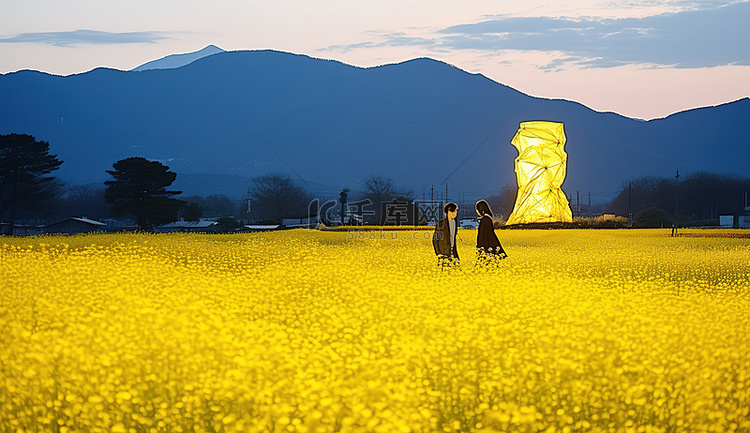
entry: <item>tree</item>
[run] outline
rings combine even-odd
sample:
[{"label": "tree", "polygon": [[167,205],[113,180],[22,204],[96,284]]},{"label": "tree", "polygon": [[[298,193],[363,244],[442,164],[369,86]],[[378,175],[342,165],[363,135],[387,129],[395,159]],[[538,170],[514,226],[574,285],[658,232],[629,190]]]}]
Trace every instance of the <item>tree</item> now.
[{"label": "tree", "polygon": [[344,188],[339,194],[340,211],[341,223],[343,226],[345,223],[345,217],[347,209],[347,205],[348,193],[351,190],[347,188]]},{"label": "tree", "polygon": [[199,204],[195,203],[188,202],[180,208],[180,214],[183,219],[187,221],[199,221],[202,216],[203,218],[203,208]]},{"label": "tree", "polygon": [[253,208],[251,218],[255,220],[268,220],[277,223],[281,223],[283,218],[299,218],[307,216],[309,206],[313,196],[303,188],[295,184],[288,175],[276,173],[252,178],[252,189],[251,193]]},{"label": "tree", "polygon": [[63,185],[58,195],[49,201],[56,217],[81,216],[85,216],[96,220],[100,220],[111,216],[111,212],[108,205],[105,200],[105,189],[103,185],[81,184]]},{"label": "tree", "polygon": [[518,190],[517,186],[514,184],[507,184],[502,187],[498,193],[490,196],[486,199],[492,210],[495,218],[499,220],[507,220],[514,208]]},{"label": "tree", "polygon": [[115,179],[104,182],[107,187],[105,194],[105,199],[111,206],[112,212],[117,216],[127,213],[133,215],[137,220],[139,228],[149,230],[154,226],[177,220],[178,210],[185,202],[170,197],[182,193],[178,191],[169,191],[165,189],[176,180],[176,173],[169,171],[169,167],[157,161],[150,161],[142,157],[131,157],[119,161],[113,164],[114,170],[106,170]]},{"label": "tree", "polygon": [[694,221],[717,220],[720,214],[732,214],[741,212],[744,202],[744,193],[750,190],[750,179],[736,175],[716,174],[704,172],[695,172],[680,179],[679,190],[675,178],[644,177],[625,183],[620,193],[608,206],[610,212],[620,215],[636,214],[645,208],[656,207],[665,210],[674,218],[676,196],[679,192],[680,214],[680,225]]},{"label": "tree", "polygon": [[635,215],[634,222],[634,227],[645,228],[660,228],[672,226],[673,220],[666,211],[662,209],[654,207],[649,207],[640,211]]},{"label": "tree", "polygon": [[364,191],[361,196],[361,199],[368,199],[371,201],[374,213],[374,221],[369,221],[378,224],[383,224],[385,219],[383,211],[385,204],[391,202],[395,199],[402,199],[410,202],[414,200],[414,194],[413,190],[407,189],[401,189],[397,188],[392,179],[373,175],[365,179],[364,184]]},{"label": "tree", "polygon": [[236,218],[230,216],[228,217],[220,217],[217,221],[222,231],[226,232],[230,232],[235,230],[240,227],[242,227],[243,223],[241,220],[237,220]]},{"label": "tree", "polygon": [[[207,197],[195,196],[190,196],[181,198],[189,204],[182,208],[182,214],[187,221],[189,215],[195,215],[196,206],[200,206],[200,215],[195,216],[196,220],[201,217],[215,218],[224,217],[237,217],[245,215],[247,206],[245,200],[234,199],[222,194],[212,194]],[[191,204],[193,209],[186,214]]]},{"label": "tree", "polygon": [[685,176],[684,180],[680,180],[679,190],[680,198],[680,219],[687,217],[697,220],[718,219],[720,214],[733,214],[742,212],[744,205],[744,194],[750,190],[750,178],[734,175],[703,172],[696,172]]},{"label": "tree", "polygon": [[44,202],[55,195],[57,189],[52,176],[44,176],[59,168],[63,161],[57,159],[58,156],[49,154],[49,143],[44,141],[38,141],[32,136],[24,134],[0,135],[0,218],[8,214],[10,234],[12,235],[16,217],[16,213],[19,207],[32,207],[36,204]]},{"label": "tree", "polygon": [[644,176],[625,183],[624,183],[620,192],[616,198],[609,203],[609,211],[618,215],[629,216],[649,207],[653,207],[670,208],[668,203],[672,203],[671,208],[674,209],[674,189],[671,181],[661,177]]}]

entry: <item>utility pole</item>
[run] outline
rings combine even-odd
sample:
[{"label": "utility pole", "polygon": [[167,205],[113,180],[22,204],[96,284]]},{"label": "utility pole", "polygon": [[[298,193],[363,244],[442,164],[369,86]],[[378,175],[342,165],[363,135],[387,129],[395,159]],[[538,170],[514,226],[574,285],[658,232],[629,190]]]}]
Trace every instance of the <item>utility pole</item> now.
[{"label": "utility pole", "polygon": [[676,221],[678,221],[679,215],[679,177],[680,179],[679,171],[677,171],[675,176],[676,180],[676,195],[675,199],[676,207],[675,215],[676,217]]},{"label": "utility pole", "polygon": [[250,211],[252,210],[253,206],[253,197],[250,190],[250,186],[247,189],[247,217],[249,220],[250,216]]},{"label": "utility pole", "polygon": [[672,234],[674,236],[678,227],[679,219],[679,172],[677,169],[675,179],[676,177],[676,184],[675,207],[675,222],[673,227]]},{"label": "utility pole", "polygon": [[632,209],[631,198],[632,186],[632,182],[629,182],[628,189],[628,221],[631,226],[632,226],[633,220]]}]

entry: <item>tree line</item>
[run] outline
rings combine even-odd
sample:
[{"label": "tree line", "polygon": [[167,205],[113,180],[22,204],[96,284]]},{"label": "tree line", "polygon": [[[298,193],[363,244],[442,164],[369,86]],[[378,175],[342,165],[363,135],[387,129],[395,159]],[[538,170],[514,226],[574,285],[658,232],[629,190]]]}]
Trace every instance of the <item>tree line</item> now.
[{"label": "tree line", "polygon": [[[206,216],[224,218],[220,222],[228,228],[237,227],[249,219],[263,223],[281,223],[283,218],[303,218],[325,210],[310,205],[317,202],[313,193],[284,173],[273,173],[251,179],[249,200],[239,200],[220,195],[174,198],[182,192],[168,189],[178,176],[167,165],[141,157],[131,157],[115,162],[107,173],[113,178],[104,182],[104,189],[88,185],[66,185],[50,175],[64,163],[49,151],[49,143],[24,134],[0,135],[0,220],[9,223],[4,226],[5,233],[11,233],[18,215],[42,215],[48,208],[56,209],[59,216],[82,215],[100,219],[113,216],[133,218],[139,228],[146,230],[181,218],[194,221]],[[750,190],[750,179],[742,176],[696,172],[680,178],[642,177],[623,184],[616,198],[606,206],[607,212],[629,217],[638,225],[649,226],[670,225],[675,222],[681,225],[714,224],[719,215],[741,213],[745,205],[743,201]],[[393,216],[387,205],[400,205],[406,213],[397,215],[399,223],[426,223],[416,206],[414,190],[399,187],[389,178],[373,175],[364,180],[362,190],[353,192],[346,188],[342,189],[335,204],[338,214],[328,211],[324,216],[333,222],[348,224],[388,224]],[[506,185],[487,199],[497,215],[506,217],[512,212],[516,195],[516,186]]]},{"label": "tree line", "polygon": [[[55,208],[59,216],[85,214],[92,218],[122,217],[133,218],[140,229],[151,230],[156,226],[181,219],[194,221],[206,216],[220,217],[219,222],[227,228],[235,228],[242,224],[243,216],[259,222],[280,223],[283,218],[301,218],[309,216],[314,198],[313,194],[296,183],[287,174],[273,173],[251,179],[250,201],[232,199],[222,195],[213,195],[206,197],[193,196],[176,199],[182,192],[168,189],[178,176],[164,164],[141,157],[126,158],[113,163],[113,170],[105,170],[113,178],[104,182],[104,188],[97,188],[90,185],[66,185],[50,175],[64,163],[49,151],[49,143],[25,134],[0,135],[0,221],[10,221],[3,229],[5,233],[12,233],[19,214],[36,216],[45,214],[48,209]],[[372,176],[365,181],[365,190],[359,194],[358,200],[368,200],[376,210],[370,224],[382,221],[381,204],[396,199],[413,202],[412,190],[397,188],[391,179]],[[342,210],[347,205],[344,200]]]},{"label": "tree line", "polygon": [[249,206],[254,217],[262,222],[271,223],[279,223],[285,218],[301,218],[320,215],[324,224],[383,224],[386,220],[387,204],[400,204],[406,206],[407,213],[411,212],[411,220],[403,219],[404,223],[413,224],[416,212],[413,208],[415,197],[412,189],[398,187],[392,179],[372,174],[363,181],[363,190],[352,193],[347,187],[342,189],[337,200],[330,200],[323,202],[317,200],[314,194],[293,180],[290,176],[280,173],[272,173],[267,175],[252,178],[250,201]]},{"label": "tree line", "polygon": [[746,199],[750,193],[750,178],[737,175],[719,174],[700,171],[683,176],[676,174],[674,178],[654,177],[641,177],[623,184],[618,195],[608,206],[609,211],[618,215],[629,216],[637,222],[641,219],[649,221],[648,225],[669,225],[676,223],[681,226],[690,225],[714,225],[721,215],[734,215],[743,213]]}]

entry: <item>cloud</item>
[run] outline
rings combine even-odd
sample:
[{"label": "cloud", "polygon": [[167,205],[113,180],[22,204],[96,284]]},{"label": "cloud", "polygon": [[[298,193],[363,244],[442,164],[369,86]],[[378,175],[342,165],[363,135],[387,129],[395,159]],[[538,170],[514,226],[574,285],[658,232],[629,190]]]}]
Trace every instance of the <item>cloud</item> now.
[{"label": "cloud", "polygon": [[750,28],[745,21],[750,14],[750,2],[746,1],[720,6],[712,1],[692,2],[695,8],[687,11],[636,18],[605,19],[599,18],[585,18],[517,17],[501,16],[477,23],[456,25],[432,33],[431,37],[417,38],[402,34],[383,35],[384,41],[372,46],[418,46],[437,51],[476,50],[490,52],[509,50],[553,52],[563,53],[562,57],[544,68],[554,69],[569,63],[584,67],[610,67],[629,64],[646,64],[684,68],[710,67],[730,64],[750,66],[750,50],[745,46],[750,37]]},{"label": "cloud", "polygon": [[375,45],[371,42],[363,42],[354,44],[346,45],[338,45],[330,46],[322,50],[333,50],[340,51],[346,53],[356,49],[366,48],[370,48]]},{"label": "cloud", "polygon": [[121,44],[144,43],[155,43],[160,40],[170,39],[166,32],[138,32],[116,33],[87,30],[75,30],[77,31],[63,32],[24,33],[12,37],[0,38],[0,43],[40,43],[63,47],[88,44]]}]

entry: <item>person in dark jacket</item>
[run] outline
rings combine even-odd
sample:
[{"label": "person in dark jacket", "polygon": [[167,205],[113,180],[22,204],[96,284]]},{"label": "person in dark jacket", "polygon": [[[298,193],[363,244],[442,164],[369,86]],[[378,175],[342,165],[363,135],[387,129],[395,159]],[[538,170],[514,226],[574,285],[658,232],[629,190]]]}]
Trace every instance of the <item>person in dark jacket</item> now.
[{"label": "person in dark jacket", "polygon": [[482,199],[477,202],[475,206],[476,211],[479,216],[479,225],[477,233],[477,253],[478,261],[490,261],[494,259],[504,259],[507,255],[500,243],[494,230],[493,223],[493,215],[488,202]]},{"label": "person in dark jacket", "polygon": [[456,235],[458,228],[458,223],[456,219],[458,211],[458,207],[454,202],[449,202],[444,207],[444,211],[446,218],[437,222],[433,236],[433,247],[441,265],[451,264],[459,260],[456,244]]}]

